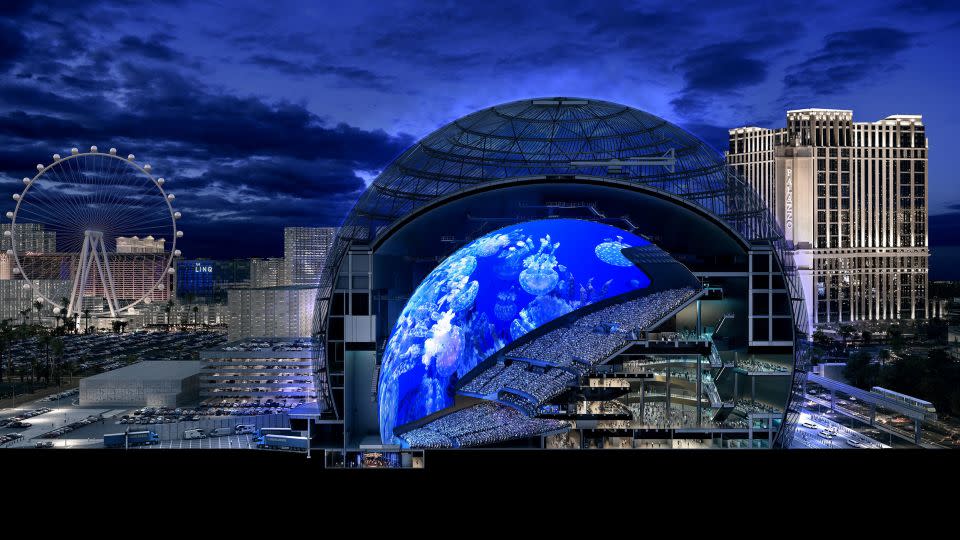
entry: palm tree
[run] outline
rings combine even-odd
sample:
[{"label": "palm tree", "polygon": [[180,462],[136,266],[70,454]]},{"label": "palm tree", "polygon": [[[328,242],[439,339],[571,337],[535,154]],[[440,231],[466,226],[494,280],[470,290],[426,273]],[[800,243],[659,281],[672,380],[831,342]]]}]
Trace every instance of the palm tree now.
[{"label": "palm tree", "polygon": [[[12,339],[12,332],[9,325],[9,320],[0,321],[0,383],[3,382],[4,355]],[[12,373],[10,375],[12,378]]]},{"label": "palm tree", "polygon": [[83,310],[83,312],[85,320],[85,327],[84,332],[85,334],[89,332],[89,327],[90,329],[89,322],[90,315],[91,309],[87,308]]},{"label": "palm tree", "polygon": [[54,323],[54,328],[59,328],[61,319],[61,313],[59,309],[54,306],[51,306],[51,312],[54,318],[55,324]]},{"label": "palm tree", "polygon": [[192,309],[192,310],[194,314],[194,327],[198,326],[198,317],[199,307],[195,305]]},{"label": "palm tree", "polygon": [[852,336],[855,331],[854,327],[850,325],[840,325],[838,329],[838,333],[841,337],[843,341],[843,344],[845,351],[847,346],[847,340]]},{"label": "palm tree", "polygon": [[890,350],[886,348],[879,350],[878,357],[880,364],[881,368],[886,365],[887,361],[889,361],[890,357]]},{"label": "palm tree", "polygon": [[40,316],[43,306],[43,302],[39,299],[38,299],[33,302],[33,308],[36,310],[37,314],[37,325],[39,326],[41,325],[41,321]]},{"label": "palm tree", "polygon": [[164,308],[166,315],[166,321],[167,331],[170,332],[171,322],[170,320],[172,308],[175,306],[173,300],[168,300]]},{"label": "palm tree", "polygon": [[30,308],[26,308],[28,309],[21,310],[20,313],[22,320],[22,324],[25,325],[27,324],[27,319],[31,311]]}]

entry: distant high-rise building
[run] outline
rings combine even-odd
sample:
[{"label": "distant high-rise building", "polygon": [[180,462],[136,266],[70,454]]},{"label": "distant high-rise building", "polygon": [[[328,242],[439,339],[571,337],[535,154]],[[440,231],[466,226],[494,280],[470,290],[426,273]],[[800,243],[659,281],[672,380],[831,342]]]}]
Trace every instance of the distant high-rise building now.
[{"label": "distant high-rise building", "polygon": [[318,285],[325,261],[338,229],[331,227],[286,227],[284,231],[284,244],[285,278],[287,284],[296,285]]},{"label": "distant high-rise building", "polygon": [[314,306],[317,288],[308,286],[284,286],[280,287],[233,289],[228,290],[228,337],[230,341],[254,337],[311,337]]},{"label": "distant high-rise building", "polygon": [[285,262],[283,258],[265,258],[263,259],[251,259],[250,264],[250,287],[257,288],[281,286],[285,284]]},{"label": "distant high-rise building", "polygon": [[[20,311],[27,309],[33,310],[33,302],[41,295],[47,298],[58,299],[69,295],[71,284],[68,280],[50,280],[42,279],[34,280],[32,287],[27,287],[28,283],[21,279],[0,280],[0,320],[10,319],[16,321],[22,321]],[[47,310],[44,317],[51,317],[50,305],[46,304],[44,309]],[[30,317],[35,317],[37,313],[31,312]]]},{"label": "distant high-rise building", "polygon": [[743,127],[729,130],[728,161],[755,189],[772,210],[783,230],[803,285],[809,328],[820,324],[866,320],[918,319],[928,316],[928,293],[927,140],[921,115],[895,115],[876,122],[854,122],[851,110],[806,109],[787,111],[787,128]]},{"label": "distant high-rise building", "polygon": [[120,236],[116,238],[116,253],[164,253],[165,239],[156,239],[152,236],[148,236],[142,239],[136,236],[130,237]]},{"label": "distant high-rise building", "polygon": [[201,259],[179,259],[176,263],[176,295],[179,301],[194,303],[227,302],[227,289],[250,286],[250,259],[221,260]]},{"label": "distant high-rise building", "polygon": [[12,224],[0,224],[0,279],[12,279],[15,263],[12,256],[8,255],[7,251],[13,247],[14,236],[17,244],[17,253],[22,256],[29,254],[47,254],[56,252],[56,232],[45,230],[43,225],[31,223],[15,225],[16,235],[8,235],[8,232],[14,232]]},{"label": "distant high-rise building", "polygon": [[7,236],[7,231],[15,232],[18,253],[51,253],[56,252],[56,231],[45,230],[42,224],[29,223],[16,225],[15,230],[10,223],[0,224],[1,235],[0,240],[0,248],[4,252],[12,247],[12,236]]}]

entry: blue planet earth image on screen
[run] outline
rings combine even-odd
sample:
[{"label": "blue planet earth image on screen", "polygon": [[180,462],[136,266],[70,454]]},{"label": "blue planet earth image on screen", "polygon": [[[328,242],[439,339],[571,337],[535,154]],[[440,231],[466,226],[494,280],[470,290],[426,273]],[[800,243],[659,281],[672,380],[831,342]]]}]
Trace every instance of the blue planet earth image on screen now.
[{"label": "blue planet earth image on screen", "polygon": [[454,385],[479,363],[533,329],[581,307],[649,285],[651,280],[622,254],[623,248],[647,245],[649,241],[610,225],[574,219],[550,219],[526,222],[499,229],[471,242],[444,260],[419,285],[400,314],[385,348],[378,388],[381,437],[384,444],[404,444],[394,433],[395,427],[420,419],[454,404]]}]

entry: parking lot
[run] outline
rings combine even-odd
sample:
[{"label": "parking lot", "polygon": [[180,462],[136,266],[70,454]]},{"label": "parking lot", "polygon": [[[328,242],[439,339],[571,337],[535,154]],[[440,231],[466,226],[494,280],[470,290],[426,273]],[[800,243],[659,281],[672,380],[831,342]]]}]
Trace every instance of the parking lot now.
[{"label": "parking lot", "polygon": [[[182,439],[185,430],[202,428],[207,435],[216,429],[231,430],[238,425],[251,425],[254,429],[266,427],[288,427],[289,420],[284,407],[268,408],[245,407],[242,415],[229,415],[227,410],[221,410],[218,417],[215,410],[200,407],[178,411],[159,409],[128,409],[82,408],[77,405],[74,395],[64,395],[52,401],[41,399],[17,407],[0,410],[0,425],[5,419],[7,427],[0,427],[0,448],[35,448],[40,443],[49,448],[102,448],[104,434],[149,430],[158,434],[161,444],[143,448],[226,449],[244,449],[253,448],[250,435],[233,435],[187,440]],[[143,422],[139,424],[126,424],[123,416]]]},{"label": "parking lot", "polygon": [[[137,361],[152,360],[197,360],[200,351],[226,342],[226,335],[221,332],[206,331],[188,332],[153,332],[139,331],[127,333],[100,332],[89,334],[68,334],[61,336],[64,346],[61,363],[64,374],[76,377],[109,371]],[[4,357],[5,367],[8,373],[23,375],[30,373],[32,362],[43,350],[43,345],[36,336],[12,342]]]}]

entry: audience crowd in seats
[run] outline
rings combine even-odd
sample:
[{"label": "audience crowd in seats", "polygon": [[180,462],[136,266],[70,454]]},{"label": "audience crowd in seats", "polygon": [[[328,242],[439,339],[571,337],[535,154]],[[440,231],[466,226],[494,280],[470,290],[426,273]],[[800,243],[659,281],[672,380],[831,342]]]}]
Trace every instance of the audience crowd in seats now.
[{"label": "audience crowd in seats", "polygon": [[[555,329],[533,341],[511,351],[509,355],[543,361],[566,367],[578,367],[582,373],[588,366],[601,362],[626,344],[628,340],[637,338],[638,333],[688,301],[696,293],[692,288],[681,288],[655,293],[636,299],[609,306],[579,318],[567,326]],[[598,328],[613,328],[609,331],[597,331]]]},{"label": "audience crowd in seats", "polygon": [[436,419],[418,428],[399,435],[413,447],[428,448],[474,446],[494,443],[519,438],[534,436],[569,427],[568,423],[559,420],[531,418],[516,410],[507,406],[491,402],[481,402]]}]

